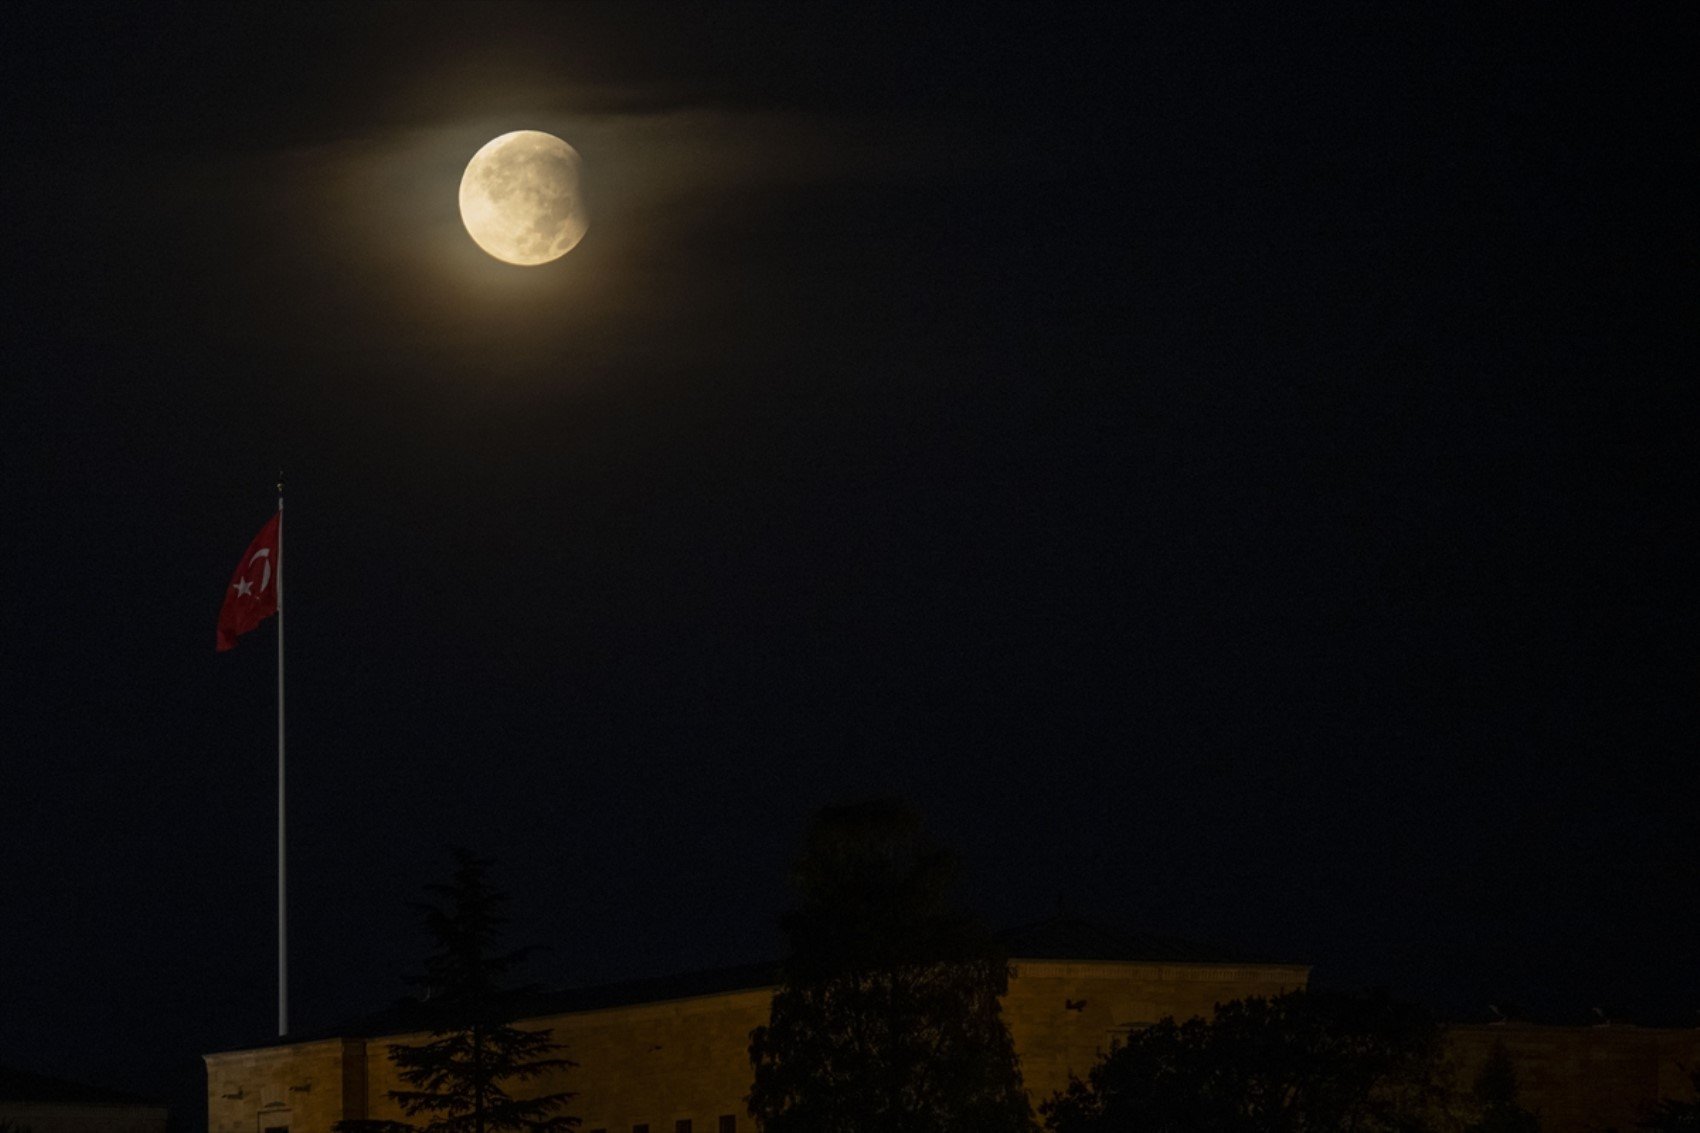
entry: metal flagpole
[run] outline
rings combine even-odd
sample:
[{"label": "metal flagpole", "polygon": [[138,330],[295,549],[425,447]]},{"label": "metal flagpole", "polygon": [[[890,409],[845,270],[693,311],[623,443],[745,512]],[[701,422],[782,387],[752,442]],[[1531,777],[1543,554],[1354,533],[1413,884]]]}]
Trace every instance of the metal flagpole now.
[{"label": "metal flagpole", "polygon": [[278,555],[276,585],[277,614],[277,750],[278,789],[277,804],[277,912],[278,936],[278,1037],[286,1037],[288,1030],[288,999],[285,790],[284,604],[283,581],[283,477],[280,469],[278,484],[278,526],[277,539]]}]

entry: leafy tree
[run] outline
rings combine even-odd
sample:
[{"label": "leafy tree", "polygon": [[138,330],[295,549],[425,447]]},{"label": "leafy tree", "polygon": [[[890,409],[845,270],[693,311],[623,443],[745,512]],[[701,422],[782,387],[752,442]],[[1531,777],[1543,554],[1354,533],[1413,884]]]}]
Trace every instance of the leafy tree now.
[{"label": "leafy tree", "polygon": [[1667,1099],[1661,1101],[1641,1124],[1640,1128],[1660,1133],[1700,1133],[1700,1069],[1690,1073],[1694,1099],[1686,1101]]},{"label": "leafy tree", "polygon": [[436,946],[426,959],[424,973],[409,980],[424,991],[421,1009],[430,1022],[430,1040],[420,1044],[391,1044],[388,1053],[400,1076],[412,1089],[388,1092],[410,1119],[423,1119],[422,1124],[375,1120],[338,1122],[337,1133],[563,1133],[579,1125],[578,1119],[559,1112],[575,1094],[559,1092],[519,1098],[508,1087],[576,1066],[556,1053],[565,1048],[554,1042],[551,1029],[522,1029],[511,1025],[531,989],[504,987],[504,979],[524,958],[528,950],[496,951],[507,895],[492,887],[487,877],[490,862],[457,848],[451,880],[426,887],[440,902],[416,905]]},{"label": "leafy tree", "polygon": [[1352,995],[1301,990],[1270,998],[1255,997],[1219,1005],[1213,1020],[1169,1018],[1133,1034],[1090,1070],[1087,1081],[1076,1080],[1040,1107],[1054,1133],[1282,1133],[1351,1131],[1355,1133],[1412,1133],[1444,1127],[1446,1099],[1440,1028],[1421,1011],[1381,994]]},{"label": "leafy tree", "polygon": [[1518,1103],[1518,1085],[1515,1068],[1503,1044],[1497,1042],[1476,1078],[1472,1093],[1479,1109],[1479,1118],[1466,1127],[1466,1133],[1540,1133],[1540,1120]]},{"label": "leafy tree", "polygon": [[999,1001],[1008,986],[1008,961],[974,920],[952,906],[947,894],[955,872],[954,859],[925,835],[918,815],[904,803],[882,800],[823,810],[813,819],[793,875],[801,902],[782,922],[790,945],[767,1025],[752,1031],[750,1052],[755,1077],[747,1101],[749,1112],[765,1133],[1024,1133],[1036,1129]]}]

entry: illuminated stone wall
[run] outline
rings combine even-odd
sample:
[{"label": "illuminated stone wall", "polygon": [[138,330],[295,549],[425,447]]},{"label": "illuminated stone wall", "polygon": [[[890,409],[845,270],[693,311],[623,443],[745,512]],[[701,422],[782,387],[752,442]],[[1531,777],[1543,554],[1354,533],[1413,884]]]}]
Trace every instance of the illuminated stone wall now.
[{"label": "illuminated stone wall", "polygon": [[270,1130],[286,1130],[290,1133],[327,1133],[338,1119],[366,1117],[366,1044],[356,1039],[334,1039],[206,1055],[208,1078],[208,1133],[266,1133]]},{"label": "illuminated stone wall", "polygon": [[[579,1068],[538,1086],[539,1092],[567,1089],[579,1093],[568,1111],[583,1118],[583,1132],[627,1133],[645,1123],[651,1133],[676,1133],[679,1121],[690,1120],[691,1133],[720,1133],[724,1116],[745,1133],[754,1129],[742,1106],[751,1076],[747,1053],[749,1032],[766,1021],[770,989],[752,989],[546,1016],[528,1022],[551,1027]],[[1035,1104],[1095,1063],[1116,1035],[1166,1016],[1209,1015],[1214,1004],[1251,995],[1273,995],[1305,984],[1307,969],[1297,966],[1016,960],[1003,1009]],[[1630,1129],[1658,1097],[1691,1097],[1685,1067],[1700,1067],[1700,1029],[1504,1025],[1452,1027],[1449,1035],[1461,1083],[1468,1084],[1497,1043],[1503,1043],[1518,1069],[1524,1104],[1542,1116],[1544,1133],[1583,1133],[1604,1128]],[[421,1035],[366,1040],[338,1038],[207,1056],[209,1133],[327,1133],[340,1117],[402,1117],[385,1092],[400,1085],[387,1056],[388,1042],[419,1042]],[[107,1112],[76,1126],[36,1122],[36,1133],[158,1133],[164,1117],[124,1125]]]},{"label": "illuminated stone wall", "polygon": [[[538,1080],[537,1093],[566,1089],[579,1094],[567,1111],[583,1118],[582,1130],[627,1133],[642,1123],[653,1133],[675,1133],[681,1120],[691,1121],[691,1133],[720,1133],[722,1118],[731,1117],[737,1130],[754,1130],[742,1104],[752,1079],[747,1049],[751,1030],[766,1022],[771,989],[761,988],[540,1017],[527,1023],[550,1027],[579,1067],[554,1080]],[[1070,1069],[1083,1074],[1118,1032],[1167,1015],[1209,1014],[1216,1002],[1303,987],[1308,970],[1298,966],[1032,961],[1016,960],[1004,1010],[1031,1095],[1038,1101],[1065,1083]],[[326,1133],[340,1117],[402,1118],[386,1092],[400,1086],[386,1052],[389,1042],[418,1042],[422,1035],[367,1040],[339,1039],[208,1056],[209,1133]]]},{"label": "illuminated stone wall", "polygon": [[[578,1094],[566,1111],[582,1118],[582,1130],[608,1129],[628,1133],[633,1124],[648,1123],[651,1133],[674,1133],[679,1119],[692,1120],[692,1133],[718,1133],[720,1116],[734,1116],[739,1129],[754,1129],[742,1106],[751,1078],[747,1052],[750,1030],[766,1022],[771,990],[758,989],[528,1019],[528,1025],[550,1027],[578,1067],[558,1077],[540,1078],[534,1092],[572,1091]],[[403,1087],[387,1057],[387,1040],[369,1043],[367,1053],[372,1117],[403,1119],[404,1115],[386,1096],[386,1091]],[[417,1042],[424,1036],[403,1036],[401,1042]]]},{"label": "illuminated stone wall", "polygon": [[1546,1026],[1522,1023],[1455,1026],[1449,1030],[1449,1040],[1458,1057],[1459,1080],[1468,1086],[1498,1043],[1503,1045],[1517,1072],[1521,1104],[1542,1118],[1542,1133],[1588,1133],[1603,1129],[1633,1130],[1645,1112],[1661,1098],[1693,1099],[1687,1071],[1700,1068],[1700,1028],[1660,1029],[1618,1025],[1594,1026]]},{"label": "illuminated stone wall", "polygon": [[1108,1051],[1112,1038],[1170,1015],[1178,1019],[1211,1015],[1216,1004],[1251,996],[1270,996],[1305,986],[1309,970],[1304,966],[1089,962],[1016,960],[1003,1011],[1021,1061],[1024,1081],[1035,1105],[1066,1085],[1071,1072],[1081,1077]]}]

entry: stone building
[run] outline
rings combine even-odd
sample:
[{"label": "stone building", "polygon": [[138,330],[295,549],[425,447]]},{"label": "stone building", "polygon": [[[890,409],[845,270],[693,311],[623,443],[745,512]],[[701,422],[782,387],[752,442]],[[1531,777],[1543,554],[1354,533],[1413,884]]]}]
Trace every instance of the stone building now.
[{"label": "stone building", "polygon": [[1693,1099],[1689,1072],[1700,1068],[1700,1028],[1658,1028],[1609,1023],[1580,1026],[1507,1021],[1494,1023],[1457,1025],[1448,1028],[1449,1046],[1457,1056],[1459,1079],[1469,1083],[1497,1046],[1504,1049],[1518,1074],[1520,1102],[1542,1119],[1542,1133],[1595,1133],[1604,1129],[1631,1133],[1646,1112],[1661,1099]]},{"label": "stone building", "polygon": [[[776,971],[767,965],[563,992],[541,1002],[527,1024],[550,1027],[578,1067],[556,1081],[538,1081],[537,1092],[565,1089],[578,1093],[568,1111],[582,1118],[582,1130],[612,1133],[735,1133],[754,1129],[742,1103],[752,1077],[748,1054],[749,1032],[766,1022]],[[1304,965],[1244,962],[1184,944],[1115,936],[1081,923],[1058,919],[1011,934],[1012,974],[1003,1007],[1030,1096],[1039,1101],[1066,1083],[1070,1071],[1083,1074],[1121,1033],[1167,1016],[1209,1015],[1216,1003],[1247,996],[1273,995],[1306,985],[1309,969]],[[326,1133],[341,1118],[402,1118],[386,1092],[401,1085],[387,1056],[388,1043],[421,1040],[392,1014],[330,1036],[207,1055],[209,1133]]]},{"label": "stone building", "polygon": [[[747,1051],[750,1031],[766,1022],[776,973],[772,965],[700,973],[556,993],[544,998],[525,1022],[550,1028],[579,1067],[556,1080],[537,1082],[537,1092],[576,1091],[568,1111],[582,1118],[585,1133],[748,1133],[755,1128],[742,1105],[752,1077]],[[1166,1017],[1209,1016],[1217,1003],[1250,996],[1270,996],[1307,985],[1309,970],[1305,965],[1246,961],[1178,942],[1123,937],[1061,918],[1010,934],[1011,976],[1003,1010],[1034,1105],[1092,1067],[1118,1035]],[[1687,1071],[1700,1065],[1700,1028],[1664,1029],[1618,1025],[1546,1026],[1516,1022],[1449,1027],[1448,1036],[1460,1084],[1468,1084],[1496,1046],[1504,1046],[1518,1073],[1523,1104],[1541,1116],[1543,1133],[1627,1133],[1658,1098],[1689,1098]],[[208,1133],[328,1133],[341,1118],[403,1118],[386,1091],[402,1087],[386,1054],[390,1042],[421,1042],[425,1035],[403,1015],[389,1013],[333,1034],[208,1056]],[[86,1133],[153,1133],[124,1129]]]},{"label": "stone building", "polygon": [[165,1105],[126,1093],[17,1070],[0,1067],[0,1125],[36,1133],[165,1133],[168,1111]]}]

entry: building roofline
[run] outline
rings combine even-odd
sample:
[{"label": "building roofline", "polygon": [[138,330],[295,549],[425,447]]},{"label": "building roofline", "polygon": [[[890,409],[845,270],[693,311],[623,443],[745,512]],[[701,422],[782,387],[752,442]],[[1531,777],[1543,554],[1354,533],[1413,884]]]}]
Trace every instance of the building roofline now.
[{"label": "building roofline", "polygon": [[[771,990],[781,983],[781,964],[775,962],[703,970],[536,993],[525,1002],[515,1018],[536,1019],[632,1007],[686,1002],[719,996]],[[378,1039],[430,1031],[433,1022],[423,1002],[405,998],[390,1007],[349,1022],[340,1027],[279,1038],[254,1046],[211,1052],[206,1057],[300,1046],[330,1041]],[[1042,964],[1094,965],[1111,964],[1126,967],[1161,967],[1195,969],[1230,968],[1273,968],[1309,972],[1310,966],[1238,959],[1124,958],[1022,954],[1008,957],[1011,966]]]}]

